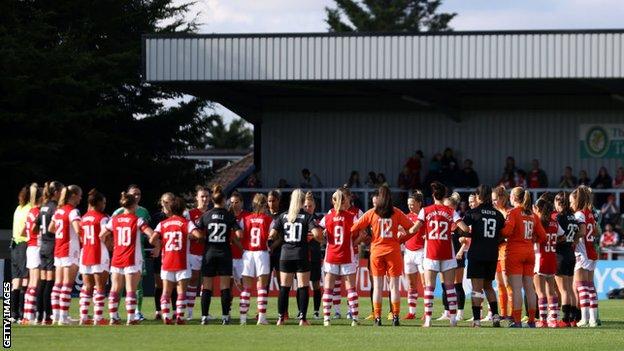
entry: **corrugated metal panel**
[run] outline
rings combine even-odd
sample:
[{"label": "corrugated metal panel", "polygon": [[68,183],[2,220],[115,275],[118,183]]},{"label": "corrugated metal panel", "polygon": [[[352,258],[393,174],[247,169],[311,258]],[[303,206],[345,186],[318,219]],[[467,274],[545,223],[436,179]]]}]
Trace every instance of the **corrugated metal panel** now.
[{"label": "corrugated metal panel", "polygon": [[532,159],[537,157],[547,174],[551,186],[556,186],[565,166],[572,166],[576,176],[581,169],[587,170],[591,179],[596,176],[599,167],[606,166],[613,176],[617,167],[623,165],[620,160],[580,159],[578,127],[582,123],[622,123],[622,112],[596,111],[475,111],[463,113],[464,121],[456,123],[438,114],[425,112],[401,113],[394,112],[322,113],[306,113],[278,112],[265,114],[262,126],[262,179],[266,186],[275,186],[279,178],[285,178],[293,185],[298,186],[301,168],[309,168],[318,175],[326,186],[336,186],[345,182],[352,170],[358,170],[363,179],[370,170],[384,173],[391,185],[395,185],[403,164],[414,151],[420,149],[426,154],[421,175],[423,180],[428,167],[429,161],[434,154],[449,146],[456,151],[456,158],[460,161],[471,158],[482,182],[495,183],[501,177],[506,156],[514,156],[518,167],[528,170]]},{"label": "corrugated metal panel", "polygon": [[404,35],[322,35],[306,34],[250,36],[191,36],[179,38],[149,36],[145,37],[145,76],[147,81],[165,81],[198,80],[210,81],[253,80],[360,80],[433,79],[516,79],[539,78],[624,78],[622,49],[624,44],[624,32],[581,32],[500,34],[476,33],[467,33]]}]

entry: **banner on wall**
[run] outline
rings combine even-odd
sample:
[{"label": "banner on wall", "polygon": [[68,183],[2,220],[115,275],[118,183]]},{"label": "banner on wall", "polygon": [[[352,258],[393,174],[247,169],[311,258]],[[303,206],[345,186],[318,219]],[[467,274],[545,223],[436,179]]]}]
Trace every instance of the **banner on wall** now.
[{"label": "banner on wall", "polygon": [[603,159],[624,158],[624,124],[602,124],[598,125],[592,124],[581,124],[579,128],[579,135],[580,155],[582,159]]}]

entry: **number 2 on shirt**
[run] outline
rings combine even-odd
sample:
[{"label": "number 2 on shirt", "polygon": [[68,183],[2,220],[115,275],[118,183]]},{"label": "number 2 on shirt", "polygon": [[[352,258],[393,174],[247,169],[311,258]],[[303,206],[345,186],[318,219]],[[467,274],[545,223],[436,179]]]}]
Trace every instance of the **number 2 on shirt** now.
[{"label": "number 2 on shirt", "polygon": [[392,219],[390,218],[383,218],[379,219],[380,223],[380,237],[383,238],[391,238],[393,237],[392,228]]},{"label": "number 2 on shirt", "polygon": [[432,228],[428,233],[428,239],[431,240],[448,240],[448,234],[447,236],[448,228],[448,222],[442,221],[443,222],[437,221],[431,221],[430,223],[430,227]]},{"label": "number 2 on shirt", "polygon": [[208,226],[208,231],[210,231],[210,233],[208,237],[208,242],[217,243],[222,243],[226,242],[226,233],[227,227],[225,223],[210,223]]}]

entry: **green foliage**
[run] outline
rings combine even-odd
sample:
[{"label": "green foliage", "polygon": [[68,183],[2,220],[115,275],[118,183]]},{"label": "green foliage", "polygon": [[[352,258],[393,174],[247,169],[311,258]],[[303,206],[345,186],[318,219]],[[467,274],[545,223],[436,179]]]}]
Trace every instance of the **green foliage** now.
[{"label": "green foliage", "polygon": [[253,132],[248,128],[247,128],[243,119],[239,118],[234,119],[227,128],[224,122],[222,116],[214,114],[207,117],[207,120],[209,124],[208,129],[209,134],[206,138],[206,144],[217,149],[247,149],[251,147],[253,143]]},{"label": "green foliage", "polygon": [[6,192],[0,199],[1,227],[8,228],[18,188],[32,181],[42,182],[55,179],[67,184],[77,183],[87,190],[95,186],[109,196],[109,204],[114,207],[119,192],[129,183],[136,183],[143,187],[144,203],[151,208],[162,191],[182,191],[205,179],[204,175],[196,172],[193,162],[173,157],[191,147],[202,148],[209,123],[201,112],[207,105],[206,101],[194,99],[172,107],[164,106],[164,101],[180,97],[180,93],[171,88],[151,85],[141,81],[141,35],[145,33],[193,32],[197,23],[183,20],[190,4],[174,5],[172,0],[108,0],[83,2],[38,0],[24,1],[0,1],[0,131],[0,171],[6,181],[4,188]]},{"label": "green foliage", "polygon": [[[353,31],[366,32],[370,31],[393,32],[450,31],[449,23],[456,15],[456,13],[436,13],[443,0],[335,0],[337,8],[325,8],[327,16],[326,21],[331,32],[349,32]],[[344,15],[347,21],[343,20]]]}]

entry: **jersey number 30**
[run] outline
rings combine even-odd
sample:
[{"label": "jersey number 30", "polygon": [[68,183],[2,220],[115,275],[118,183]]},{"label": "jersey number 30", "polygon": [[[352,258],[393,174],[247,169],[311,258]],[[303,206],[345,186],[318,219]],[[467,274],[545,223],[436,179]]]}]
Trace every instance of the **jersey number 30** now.
[{"label": "jersey number 30", "polygon": [[302,233],[302,225],[301,223],[293,222],[295,223],[286,222],[284,226],[285,232],[284,241],[287,242],[299,242],[301,241]]}]

